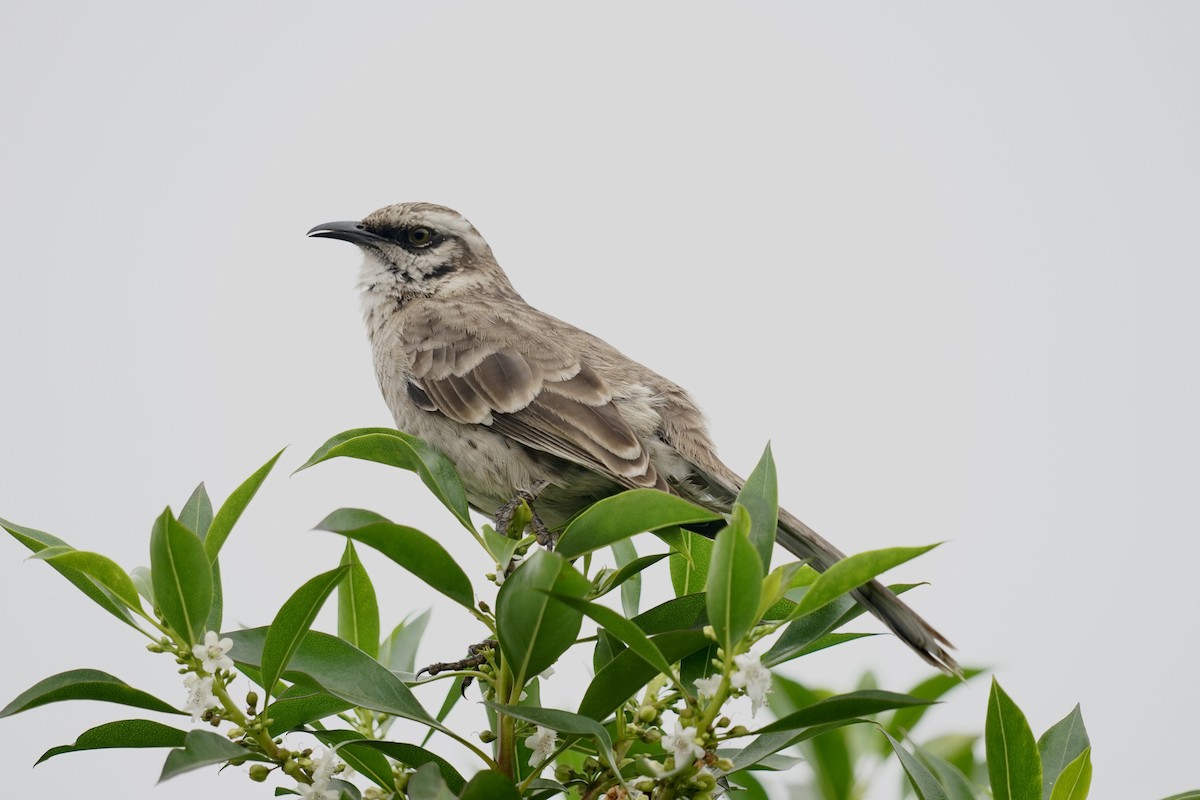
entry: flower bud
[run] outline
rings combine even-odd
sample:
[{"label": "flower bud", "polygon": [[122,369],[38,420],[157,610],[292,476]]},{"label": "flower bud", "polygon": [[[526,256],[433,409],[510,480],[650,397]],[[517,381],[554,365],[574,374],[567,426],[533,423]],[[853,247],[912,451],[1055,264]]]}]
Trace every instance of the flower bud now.
[{"label": "flower bud", "polygon": [[497,737],[495,733],[489,730],[486,730],[479,732],[478,737],[483,743],[489,743],[495,741]]},{"label": "flower bud", "polygon": [[248,708],[252,710],[256,708],[259,700],[259,697],[255,691],[251,690],[246,694],[246,701]]},{"label": "flower bud", "polygon": [[146,648],[149,652],[154,653],[161,653],[165,652],[161,645],[152,642],[152,643],[147,645]]},{"label": "flower bud", "polygon": [[648,728],[641,735],[641,740],[648,743],[655,743],[661,740],[663,735],[660,730],[653,728]]},{"label": "flower bud", "polygon": [[235,726],[227,731],[226,734],[229,739],[234,740],[241,738],[245,735],[245,731],[241,727]]},{"label": "flower bud", "polygon": [[566,764],[559,764],[555,770],[555,780],[564,785],[573,779],[576,773],[573,768]]},{"label": "flower bud", "polygon": [[726,757],[720,757],[714,762],[714,766],[723,772],[727,773],[733,771],[734,767],[734,762],[730,759]]},{"label": "flower bud", "polygon": [[262,782],[267,779],[271,771],[271,769],[264,764],[254,764],[249,769],[249,775],[250,779],[256,782]]},{"label": "flower bud", "polygon": [[658,709],[651,705],[648,704],[640,706],[637,712],[637,719],[642,722],[649,723],[654,721],[659,715]]},{"label": "flower bud", "polygon": [[744,725],[738,725],[729,730],[728,737],[736,737],[748,735],[749,731]]},{"label": "flower bud", "polygon": [[716,778],[709,772],[703,771],[698,773],[693,777],[692,782],[696,787],[706,791],[710,791],[716,787]]},{"label": "flower bud", "polygon": [[689,706],[679,711],[679,716],[681,720],[691,719],[694,715],[694,710]]},{"label": "flower bud", "polygon": [[730,718],[726,716],[722,716],[716,723],[716,728],[723,728],[728,727],[731,723]]},{"label": "flower bud", "polygon": [[594,772],[600,769],[600,762],[594,757],[588,756],[583,763],[584,770],[588,772]]}]

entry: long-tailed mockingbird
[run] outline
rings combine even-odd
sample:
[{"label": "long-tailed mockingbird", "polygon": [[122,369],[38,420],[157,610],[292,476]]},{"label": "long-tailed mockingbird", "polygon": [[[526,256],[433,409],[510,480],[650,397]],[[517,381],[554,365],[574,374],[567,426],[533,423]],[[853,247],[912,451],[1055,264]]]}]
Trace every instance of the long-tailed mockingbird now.
[{"label": "long-tailed mockingbird", "polygon": [[[341,239],[359,245],[365,257],[361,271],[362,304],[379,384],[398,428],[425,440],[456,463],[472,506],[492,516],[523,492],[535,496],[537,516],[552,530],[592,502],[627,488],[651,487],[676,494],[712,510],[728,513],[743,481],[717,457],[701,412],[681,387],[627,357],[602,340],[528,305],[512,286],[484,239],[464,217],[449,208],[425,203],[404,203],[381,208],[359,222],[332,222],[312,228],[310,236]],[[874,580],[853,592],[859,601],[928,662],[952,673],[959,667],[942,646],[950,643],[881,583]],[[780,509],[777,540],[792,553],[824,571],[845,555],[791,514]]]}]

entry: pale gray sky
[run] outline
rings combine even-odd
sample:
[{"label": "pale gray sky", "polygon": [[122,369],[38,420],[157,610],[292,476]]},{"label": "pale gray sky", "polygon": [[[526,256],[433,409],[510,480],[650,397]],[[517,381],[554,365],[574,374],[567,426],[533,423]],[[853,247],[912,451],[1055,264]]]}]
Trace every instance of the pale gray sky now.
[{"label": "pale gray sky", "polygon": [[[1094,747],[1096,800],[1159,797],[1200,784],[1195,762],[1198,532],[1197,216],[1200,211],[1200,6],[1188,2],[932,3],[379,4],[90,4],[66,12],[50,3],[8,2],[0,35],[0,220],[0,435],[0,515],[135,565],[144,563],[151,520],[202,480],[220,497],[285,443],[293,446],[228,545],[228,620],[265,625],[286,593],[336,561],[339,542],[307,529],[336,506],[363,506],[446,537],[463,536],[412,480],[366,464],[341,463],[287,477],[328,434],[390,421],[376,388],[353,288],[357,257],[350,247],[304,239],[308,227],[406,199],[438,201],[463,211],[488,239],[520,291],[534,304],[590,330],[691,389],[709,415],[724,458],[744,473],[771,439],[787,506],[847,551],[949,540],[893,577],[932,581],[912,601],[957,644],[964,664],[991,666],[1039,733],[1081,701]],[[54,672],[94,666],[167,697],[182,699],[170,667],[11,542],[0,544],[0,597],[6,610],[3,701]],[[136,715],[115,705],[52,706],[0,722],[6,792],[14,796],[76,795],[134,798],[266,797],[238,773],[189,775],[155,790],[161,757],[143,752],[67,755],[31,771],[36,756],[94,724]],[[924,666],[889,636],[806,660],[803,680],[845,689],[868,664],[894,690],[925,676]],[[382,559],[369,559],[389,621],[432,604],[439,634],[422,652],[431,661],[480,636],[456,611]],[[981,730],[988,692],[981,681],[933,712],[931,730]],[[548,696],[569,703],[571,679],[549,685]]]}]

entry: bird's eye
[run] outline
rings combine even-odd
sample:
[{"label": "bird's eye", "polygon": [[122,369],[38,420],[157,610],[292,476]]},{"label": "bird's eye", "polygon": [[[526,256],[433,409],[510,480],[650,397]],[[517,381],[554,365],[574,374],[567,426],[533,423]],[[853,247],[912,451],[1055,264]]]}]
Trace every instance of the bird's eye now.
[{"label": "bird's eye", "polygon": [[417,227],[407,231],[406,238],[408,244],[412,246],[421,248],[427,247],[433,242],[434,236],[433,231],[428,228],[422,227]]}]

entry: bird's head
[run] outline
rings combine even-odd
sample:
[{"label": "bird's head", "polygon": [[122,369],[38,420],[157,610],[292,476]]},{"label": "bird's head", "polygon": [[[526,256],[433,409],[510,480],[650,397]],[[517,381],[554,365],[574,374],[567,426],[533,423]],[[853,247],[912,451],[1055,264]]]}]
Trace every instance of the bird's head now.
[{"label": "bird's head", "polygon": [[459,213],[449,208],[428,203],[400,203],[381,208],[359,221],[332,222],[316,226],[307,233],[311,237],[340,239],[358,245],[364,254],[361,279],[364,290],[392,293],[444,296],[490,288],[511,290],[511,286],[497,264],[490,248],[478,231]]}]

